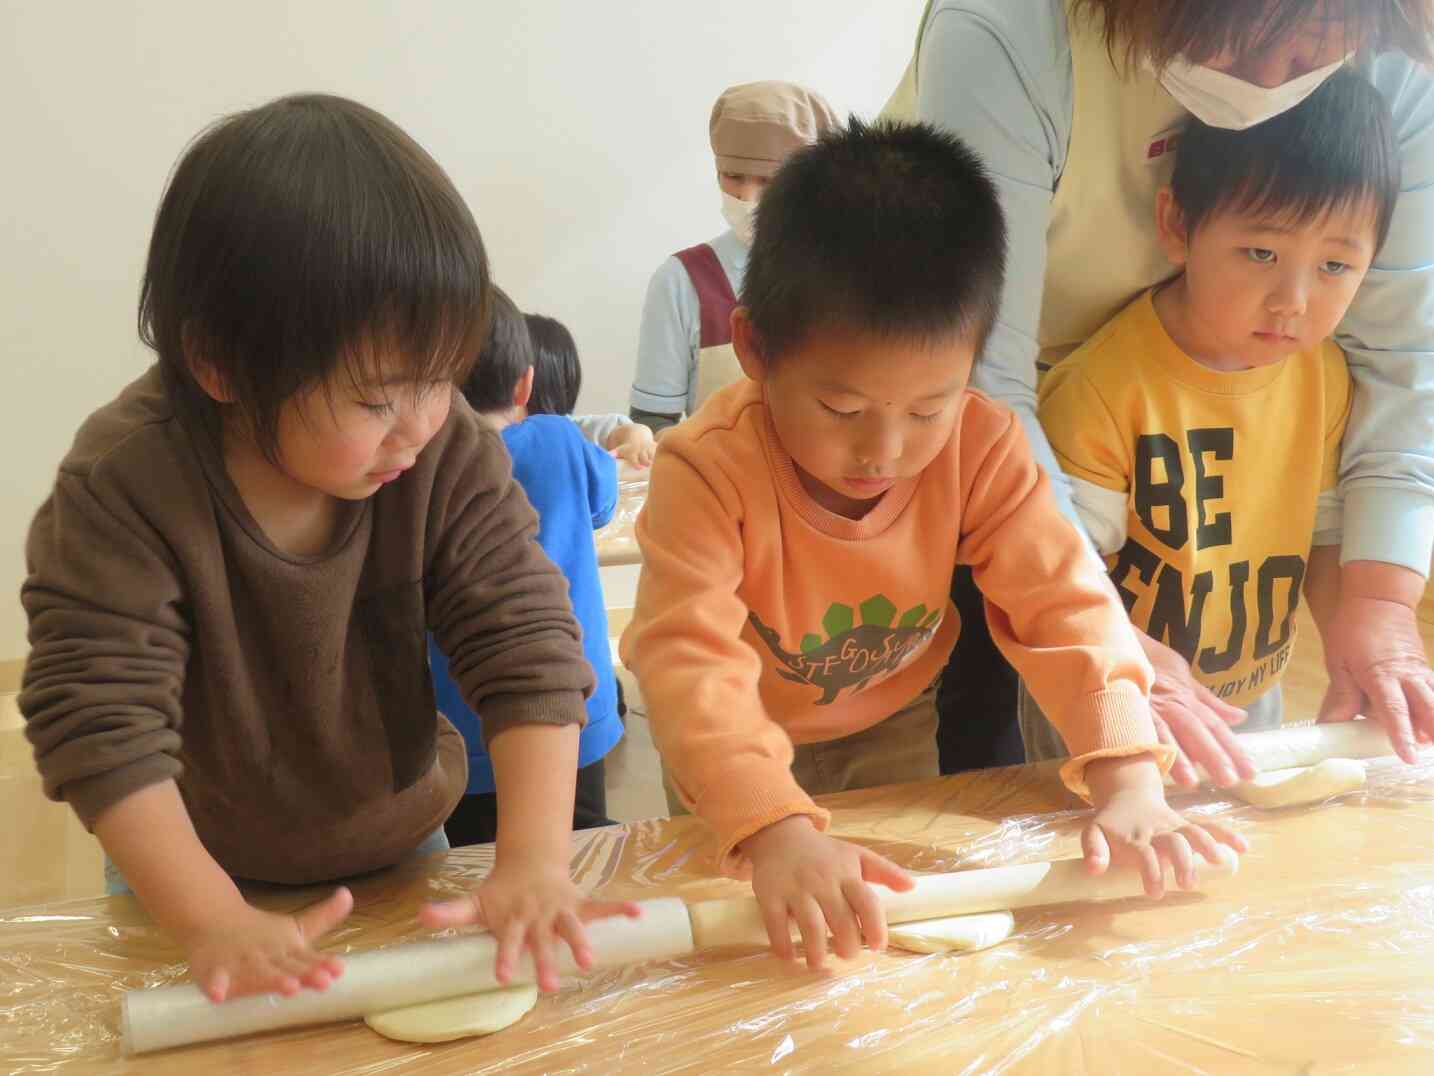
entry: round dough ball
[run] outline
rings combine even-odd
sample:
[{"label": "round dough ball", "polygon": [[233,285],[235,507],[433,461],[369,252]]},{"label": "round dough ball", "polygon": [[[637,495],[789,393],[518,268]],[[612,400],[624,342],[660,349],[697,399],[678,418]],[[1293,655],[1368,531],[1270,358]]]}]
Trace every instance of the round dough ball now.
[{"label": "round dough ball", "polygon": [[918,953],[936,953],[954,951],[974,951],[994,946],[1006,940],[1014,930],[1014,916],[1008,911],[958,916],[893,925],[888,933],[891,946]]},{"label": "round dough ball", "polygon": [[366,1016],[364,1021],[376,1032],[393,1040],[421,1043],[445,1042],[461,1038],[492,1034],[516,1023],[536,1005],[539,990],[534,983],[430,1002]]},{"label": "round dough ball", "polygon": [[1266,771],[1259,774],[1253,780],[1234,787],[1231,791],[1239,798],[1252,805],[1264,808],[1276,808],[1316,803],[1335,795],[1361,788],[1366,782],[1366,771],[1363,762],[1347,759],[1327,759],[1313,766]]}]

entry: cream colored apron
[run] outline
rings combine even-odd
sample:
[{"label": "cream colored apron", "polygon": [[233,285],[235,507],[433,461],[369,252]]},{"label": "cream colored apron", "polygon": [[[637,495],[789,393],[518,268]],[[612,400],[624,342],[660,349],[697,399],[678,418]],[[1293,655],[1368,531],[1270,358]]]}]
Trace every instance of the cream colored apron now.
[{"label": "cream colored apron", "polygon": [[[1173,166],[1173,138],[1188,114],[1147,70],[1124,75],[1111,61],[1102,34],[1085,19],[1069,20],[1074,102],[1068,154],[1052,197],[1038,339],[1043,367],[1063,358],[1142,291],[1175,273],[1157,242],[1154,214],[1155,194],[1170,178]],[[894,119],[916,119],[919,48],[933,0],[928,0],[912,59],[882,115]]]}]

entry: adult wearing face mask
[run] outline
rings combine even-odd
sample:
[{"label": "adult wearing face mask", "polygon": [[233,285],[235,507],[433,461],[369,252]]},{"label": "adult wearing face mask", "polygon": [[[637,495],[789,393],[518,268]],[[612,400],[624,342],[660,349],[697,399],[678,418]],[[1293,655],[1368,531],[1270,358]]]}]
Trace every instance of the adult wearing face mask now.
[{"label": "adult wearing face mask", "polygon": [[[1334,721],[1362,712],[1383,722],[1399,755],[1412,762],[1414,740],[1434,737],[1434,688],[1414,618],[1434,547],[1434,80],[1429,72],[1434,6],[1429,0],[931,0],[922,19],[915,56],[887,114],[920,118],[951,129],[985,157],[1001,192],[1010,230],[1008,283],[997,327],[973,373],[972,384],[1015,408],[1072,521],[1071,491],[1035,418],[1037,370],[1057,362],[1139,293],[1170,275],[1153,223],[1155,193],[1170,177],[1177,132],[1191,112],[1209,125],[1243,129],[1295,106],[1347,61],[1363,72],[1390,103],[1401,153],[1402,187],[1389,238],[1340,329],[1356,389],[1340,467],[1344,512],[1341,581],[1333,625],[1324,641],[1332,683],[1320,717]],[[943,771],[1019,761],[1013,676],[992,648],[969,576],[952,584],[965,627],[940,701]],[[1196,684],[1183,658],[1160,642],[1141,637],[1157,676],[1152,702],[1161,736],[1184,751],[1172,774],[1182,784],[1194,784],[1193,759],[1225,786],[1254,772],[1231,727],[1242,715]],[[992,712],[1007,715],[1003,735],[992,741],[987,720]],[[1229,600],[1226,580],[1215,580],[1211,600]]]},{"label": "adult wearing face mask", "polygon": [[789,154],[840,124],[834,110],[819,94],[787,81],[762,81],[733,86],[723,92],[712,109],[709,131],[721,197],[720,208],[729,229],[713,240],[682,250],[665,260],[654,275],[647,290],[639,337],[637,367],[631,393],[631,418],[657,433],[695,411],[710,393],[743,376],[731,346],[730,315],[740,291],[753,234],[755,210],[764,187]]}]

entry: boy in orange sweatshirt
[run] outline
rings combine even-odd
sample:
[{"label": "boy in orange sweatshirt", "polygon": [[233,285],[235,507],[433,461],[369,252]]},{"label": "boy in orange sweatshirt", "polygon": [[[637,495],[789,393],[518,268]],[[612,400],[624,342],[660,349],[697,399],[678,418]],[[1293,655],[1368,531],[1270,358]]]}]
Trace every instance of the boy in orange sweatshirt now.
[{"label": "boy in orange sweatshirt", "polygon": [[1161,895],[1167,865],[1182,888],[1195,884],[1195,855],[1215,861],[1218,842],[1243,851],[1240,837],[1214,823],[1188,821],[1166,805],[1161,781],[1173,752],[1158,742],[1147,702],[1152,675],[1102,567],[1060,513],[1013,414],[966,385],[998,307],[1004,274],[1005,228],[993,184],[961,142],[926,125],[863,124],[856,120],[790,159],[764,194],[732,339],[747,380],[728,387],[661,442],[637,536],[645,558],[633,620],[622,640],[622,659],[640,680],[656,742],[679,800],[713,827],[724,872],[750,875],[775,952],[791,958],[790,923],[797,923],[811,967],[824,964],[829,931],[839,957],[886,944],[885,916],[869,882],[908,889],[911,879],[888,859],[823,834],[829,817],[811,795],[937,776],[931,688],[961,629],[947,592],[955,564],[967,564],[985,595],[992,634],[1072,748],[1061,778],[1097,808],[1083,838],[1086,861],[1097,874],[1114,859],[1140,865],[1148,894]]}]

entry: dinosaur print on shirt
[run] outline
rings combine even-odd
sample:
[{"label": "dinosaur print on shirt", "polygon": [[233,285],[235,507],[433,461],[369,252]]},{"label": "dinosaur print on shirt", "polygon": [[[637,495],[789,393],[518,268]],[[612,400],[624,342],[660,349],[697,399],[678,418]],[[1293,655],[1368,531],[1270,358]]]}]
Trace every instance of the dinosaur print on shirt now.
[{"label": "dinosaur print on shirt", "polygon": [[850,688],[854,694],[898,671],[926,649],[942,621],[942,609],[929,610],[921,603],[897,617],[895,604],[879,593],[858,606],[862,623],[856,626],[851,605],[832,602],[821,620],[827,638],[813,632],[802,636],[799,652],[786,651],[777,632],[763,622],[755,611],[749,612],[749,620],[757,634],[779,663],[777,674],[791,682],[809,684],[823,691],[815,705],[831,705],[843,689]]}]

